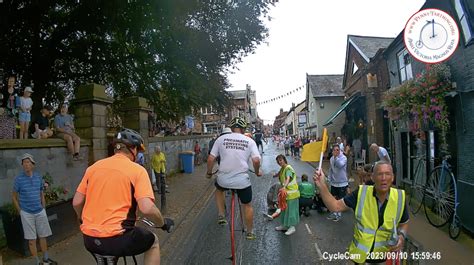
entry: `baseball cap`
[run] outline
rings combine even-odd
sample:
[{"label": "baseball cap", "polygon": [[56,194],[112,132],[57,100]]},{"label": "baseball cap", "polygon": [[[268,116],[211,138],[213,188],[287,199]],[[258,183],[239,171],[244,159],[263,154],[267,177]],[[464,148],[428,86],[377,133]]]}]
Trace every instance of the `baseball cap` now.
[{"label": "baseball cap", "polygon": [[28,87],[25,87],[24,92],[28,92],[33,93],[34,92],[30,86],[26,86]]},{"label": "baseball cap", "polygon": [[23,162],[23,160],[28,159],[34,164],[36,163],[32,155],[28,153],[25,153],[21,158],[21,162]]}]

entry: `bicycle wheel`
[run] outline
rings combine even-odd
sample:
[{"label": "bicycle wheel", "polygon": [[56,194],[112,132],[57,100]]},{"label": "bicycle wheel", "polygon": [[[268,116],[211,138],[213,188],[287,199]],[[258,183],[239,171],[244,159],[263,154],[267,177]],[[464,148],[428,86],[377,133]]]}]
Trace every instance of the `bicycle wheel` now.
[{"label": "bicycle wheel", "polygon": [[411,188],[410,193],[408,205],[411,213],[413,214],[417,214],[421,208],[423,204],[424,194],[424,187],[420,185],[414,184],[413,184]]},{"label": "bicycle wheel", "polygon": [[408,205],[411,213],[416,214],[421,208],[423,202],[424,196],[424,184],[425,186],[424,179],[423,175],[424,171],[423,165],[424,166],[422,162],[418,162],[412,182],[412,184],[409,191],[410,191]]},{"label": "bicycle wheel", "polygon": [[431,172],[425,188],[424,199],[424,206],[425,214],[428,220],[433,226],[438,227],[445,225],[450,219],[454,213],[455,199],[455,189],[454,191],[455,180],[453,175],[450,170],[445,169],[441,166],[438,166]]},{"label": "bicycle wheel", "polygon": [[455,215],[449,227],[449,233],[450,237],[454,240],[457,239],[460,234],[461,230],[461,224],[458,216],[456,215]]},{"label": "bicycle wheel", "polygon": [[[237,195],[235,191],[231,191],[232,195],[231,194],[230,220],[230,225],[231,247],[231,257],[229,257],[233,265],[242,264],[243,256],[243,246],[242,241],[244,237],[245,231],[243,225],[243,221],[242,210],[240,202],[235,200],[239,200]],[[240,221],[240,227],[236,227],[236,211],[237,207],[239,211]],[[237,240],[238,235],[236,235],[235,231],[241,231],[240,238]],[[238,204],[238,207],[235,205]]]},{"label": "bicycle wheel", "polygon": [[237,264],[236,263],[236,258],[235,239],[235,196],[236,198],[235,192],[232,191],[231,204],[231,224],[230,228],[231,238],[231,255],[230,259],[231,259],[233,265]]}]

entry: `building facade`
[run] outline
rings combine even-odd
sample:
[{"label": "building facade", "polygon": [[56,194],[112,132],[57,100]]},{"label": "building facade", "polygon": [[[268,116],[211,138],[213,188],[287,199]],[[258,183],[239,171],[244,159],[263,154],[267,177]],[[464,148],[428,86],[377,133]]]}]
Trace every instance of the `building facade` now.
[{"label": "building facade", "polygon": [[[324,124],[330,117],[340,106],[344,101],[344,93],[342,89],[342,85],[343,75],[310,75],[306,74],[306,95],[305,106],[307,114],[306,137],[319,138],[322,136],[322,131]],[[340,136],[342,127],[344,123],[344,118],[333,121],[327,128],[330,135],[333,132]]]},{"label": "building facade", "polygon": [[[450,128],[448,134],[448,150],[451,156],[450,163],[457,180],[458,199],[459,203],[458,214],[464,227],[473,232],[474,228],[474,213],[471,209],[474,205],[472,198],[474,191],[474,164],[472,159],[474,150],[474,116],[469,114],[474,112],[474,1],[462,0],[439,1],[433,0],[427,0],[422,9],[433,8],[444,11],[456,19],[460,32],[460,42],[451,58],[444,62],[450,68],[454,91],[445,97],[449,113]],[[409,183],[414,171],[414,167],[418,161],[413,157],[416,151],[416,143],[418,136],[422,141],[422,154],[428,162],[425,174],[440,162],[434,158],[440,158],[439,129],[430,127],[424,127],[415,135],[406,123],[393,121],[392,132],[397,175],[397,184]],[[403,41],[403,32],[401,32],[391,45],[385,51],[390,77],[390,89],[395,89],[408,80],[424,72],[428,66],[413,59],[411,55],[407,53]]]}]

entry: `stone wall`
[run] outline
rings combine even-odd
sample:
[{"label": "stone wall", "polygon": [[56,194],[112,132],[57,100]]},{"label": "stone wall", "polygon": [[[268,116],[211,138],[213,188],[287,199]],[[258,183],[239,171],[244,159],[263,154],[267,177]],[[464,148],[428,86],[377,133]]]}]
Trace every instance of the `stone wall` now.
[{"label": "stone wall", "polygon": [[[53,186],[61,186],[69,190],[67,197],[72,197],[88,165],[87,159],[80,161],[73,161],[71,155],[67,154],[67,149],[64,141],[59,139],[27,140],[29,141],[19,140],[0,140],[0,206],[12,202],[11,196],[15,177],[22,171],[20,158],[25,153],[31,153],[36,161],[35,170],[41,175],[48,173],[53,177]],[[87,157],[86,155],[89,151],[90,145],[86,140],[81,143],[81,155]]]},{"label": "stone wall", "polygon": [[162,137],[158,137],[148,138],[149,143],[147,153],[147,162],[151,161],[151,155],[153,154],[155,146],[159,145],[166,156],[167,162],[167,169],[168,173],[176,172],[180,172],[182,168],[179,157],[179,153],[186,151],[194,151],[194,145],[196,140],[198,141],[201,147],[202,152],[201,161],[205,161],[207,157],[207,153],[209,148],[209,142],[211,139],[211,135],[206,135],[198,136],[194,135],[192,136],[180,136]]}]

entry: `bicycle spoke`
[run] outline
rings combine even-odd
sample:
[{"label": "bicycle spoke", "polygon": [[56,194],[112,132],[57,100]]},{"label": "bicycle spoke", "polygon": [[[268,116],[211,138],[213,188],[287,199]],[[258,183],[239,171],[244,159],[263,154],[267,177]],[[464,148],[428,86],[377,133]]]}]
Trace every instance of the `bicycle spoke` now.
[{"label": "bicycle spoke", "polygon": [[431,172],[430,177],[426,186],[424,202],[425,206],[425,213],[428,220],[433,226],[439,227],[445,225],[454,212],[455,200],[454,187],[455,183],[451,173],[442,167],[437,167]]}]

